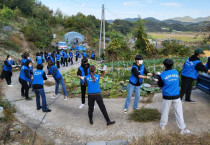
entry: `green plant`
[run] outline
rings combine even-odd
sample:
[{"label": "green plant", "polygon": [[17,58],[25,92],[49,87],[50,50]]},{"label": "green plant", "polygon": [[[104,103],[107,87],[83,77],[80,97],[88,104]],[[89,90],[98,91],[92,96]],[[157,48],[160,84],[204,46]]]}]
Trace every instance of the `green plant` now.
[{"label": "green plant", "polygon": [[7,100],[3,100],[1,96],[0,99],[0,106],[4,108],[4,115],[5,115],[3,119],[1,120],[5,122],[9,121],[13,121],[15,118],[14,114],[16,111],[15,107]]},{"label": "green plant", "polygon": [[157,109],[143,108],[143,107],[138,110],[134,110],[129,116],[129,119],[134,121],[141,122],[147,122],[156,121],[160,120],[161,115],[159,111]]},{"label": "green plant", "polygon": [[18,51],[20,50],[20,46],[13,41],[11,40],[6,40],[4,43],[5,46],[7,47],[15,50]]}]

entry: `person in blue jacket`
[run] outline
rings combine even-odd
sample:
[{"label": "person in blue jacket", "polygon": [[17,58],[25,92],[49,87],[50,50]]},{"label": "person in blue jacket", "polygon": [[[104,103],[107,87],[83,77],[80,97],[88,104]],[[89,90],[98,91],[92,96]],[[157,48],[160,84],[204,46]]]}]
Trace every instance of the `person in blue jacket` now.
[{"label": "person in blue jacket", "polygon": [[162,87],[162,93],[163,97],[162,106],[160,125],[161,129],[164,130],[166,125],[168,122],[168,117],[170,109],[171,104],[173,107],[176,120],[178,126],[181,130],[180,134],[187,134],[191,132],[187,129],[184,121],[182,103],[180,98],[179,83],[179,75],[178,71],[172,69],[173,64],[174,64],[173,60],[169,59],[165,59],[163,63],[165,68],[165,72],[161,73],[158,79],[158,86],[161,87]]},{"label": "person in blue jacket", "polygon": [[95,54],[94,50],[91,54],[91,59],[94,60],[95,60]]},{"label": "person in blue jacket", "polygon": [[59,50],[58,50],[56,54],[56,58],[55,56],[56,60],[56,63],[58,70],[60,67],[61,56]]},{"label": "person in blue jacket", "polygon": [[200,60],[201,57],[202,59],[204,53],[202,48],[196,48],[194,55],[193,55],[187,59],[184,65],[181,75],[181,90],[180,92],[181,100],[186,93],[185,100],[186,102],[191,103],[195,103],[195,101],[193,100],[191,100],[191,98],[192,84],[194,80],[197,80],[198,74],[199,71],[207,73],[210,73],[210,70],[209,70],[204,66]]},{"label": "person in blue jacket", "polygon": [[64,53],[62,48],[60,52],[61,58],[61,65],[65,64],[64,63],[63,53]]},{"label": "person in blue jacket", "polygon": [[67,100],[67,93],[64,82],[62,75],[58,69],[53,63],[50,59],[48,62],[48,68],[47,66],[48,70],[48,75],[49,77],[53,77],[55,80],[55,95],[52,96],[52,98],[59,97],[59,93],[58,95],[59,91],[58,93],[59,85],[60,85],[62,86],[64,94],[64,100]]},{"label": "person in blue jacket", "polygon": [[32,76],[30,72],[30,69],[28,68],[32,67],[32,62],[29,60],[27,60],[23,66],[22,66],[19,77],[19,81],[22,86],[21,89],[21,95],[23,98],[24,96],[26,100],[32,100],[32,98],[30,98],[28,94],[29,90],[29,86],[28,84],[32,78]]},{"label": "person in blue jacket", "polygon": [[70,48],[69,57],[69,61],[73,66],[73,53],[71,49]]},{"label": "person in blue jacket", "polygon": [[206,64],[207,65],[205,65],[208,70],[210,70],[210,58],[209,56]]},{"label": "person in blue jacket", "polygon": [[28,60],[26,54],[25,53],[21,55],[22,59],[21,60],[21,68],[27,60]]},{"label": "person in blue jacket", "polygon": [[82,77],[86,76],[90,74],[89,70],[90,64],[89,65],[88,60],[87,58],[83,58],[82,61],[81,66],[78,68],[77,75],[80,80],[81,90],[81,97],[82,103],[79,108],[82,109],[85,105],[85,98],[86,90],[86,86],[84,82],[81,78]]},{"label": "person in blue jacket", "polygon": [[[34,63],[30,57],[29,53],[26,53],[27,59],[31,61],[32,63],[30,64],[32,64],[29,68],[31,76],[33,76],[33,63]],[[31,80],[29,82],[29,88],[33,87],[32,86],[32,81],[33,77],[31,77]]]},{"label": "person in blue jacket", "polygon": [[95,101],[96,101],[103,115],[106,120],[107,124],[107,126],[110,125],[115,124],[115,121],[111,121],[109,117],[105,106],[103,100],[101,96],[101,90],[99,84],[99,82],[100,78],[98,74],[95,74],[95,71],[96,69],[94,65],[91,65],[89,69],[90,69],[90,74],[86,76],[81,77],[85,82],[87,86],[88,98],[88,111],[89,121],[92,126],[93,122],[93,114]]},{"label": "person in blue jacket", "polygon": [[14,62],[10,55],[7,55],[7,57],[5,61],[4,62],[3,71],[2,69],[1,79],[4,79],[4,77],[7,83],[7,85],[12,87],[12,86],[15,84],[11,82],[12,72],[12,65],[14,65]]},{"label": "person in blue jacket", "polygon": [[37,65],[40,64],[41,64],[45,61],[44,60],[41,56],[39,52],[37,52],[36,55],[36,59]]},{"label": "person in blue jacket", "polygon": [[[150,76],[152,76],[152,74],[148,72],[144,65],[143,64],[143,57],[140,55],[136,55],[135,59],[136,61],[136,63],[133,63],[133,65],[131,71],[131,75],[129,79],[128,89],[127,91],[127,95],[124,107],[124,113],[127,113],[127,111],[129,107],[133,92],[135,91],[135,97],[133,105],[133,109],[139,109],[138,106],[139,101],[140,97],[140,89],[142,82],[143,84],[143,79],[150,79]],[[146,75],[148,76],[144,76],[144,74]]]},{"label": "person in blue jacket", "polygon": [[[36,102],[37,110],[43,109],[41,110],[44,112],[52,112],[50,111],[52,110],[48,109],[46,101],[46,97],[44,89],[44,80],[47,80],[46,74],[43,70],[43,66],[42,64],[38,64],[37,66],[37,70],[34,71],[33,76],[33,80],[32,85],[34,92],[36,96]],[[42,107],[40,104],[40,95],[42,98]]]},{"label": "person in blue jacket", "polygon": [[64,64],[63,66],[68,66],[68,54],[66,50],[63,52]]},{"label": "person in blue jacket", "polygon": [[85,51],[83,51],[82,56],[83,54],[83,58],[87,57],[87,55]]}]

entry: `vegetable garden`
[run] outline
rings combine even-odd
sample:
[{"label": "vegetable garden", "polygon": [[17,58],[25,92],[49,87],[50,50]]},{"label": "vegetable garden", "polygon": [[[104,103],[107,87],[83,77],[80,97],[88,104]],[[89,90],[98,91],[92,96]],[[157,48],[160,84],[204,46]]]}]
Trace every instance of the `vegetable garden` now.
[{"label": "vegetable garden", "polygon": [[[107,68],[107,71],[104,76],[100,78],[100,85],[102,92],[102,96],[106,98],[119,98],[126,97],[127,93],[127,85],[129,81],[131,67],[134,61],[124,61],[110,62],[106,62],[101,64],[96,61],[90,60],[89,61],[90,65],[95,65],[97,69],[96,73],[100,75],[102,75],[100,69],[102,69],[106,64]],[[74,69],[63,74],[64,82],[65,80],[67,90],[69,94],[72,94],[69,96],[78,96],[79,98],[81,92],[80,85],[80,81],[77,77],[77,69]],[[143,104],[144,103],[150,103],[152,102],[151,95],[152,97],[154,93],[160,92],[160,88],[151,80],[149,80],[145,79],[144,82],[145,83],[151,84],[152,87],[148,88],[143,85],[141,87],[141,96],[143,96]],[[154,59],[144,60],[144,64],[148,71],[152,73],[155,72],[160,72],[164,71],[163,60],[166,58],[162,58],[160,59]],[[186,57],[180,58],[182,57],[175,57],[177,58],[172,58],[174,61],[174,69],[178,70],[181,75],[181,73],[183,65],[187,58]],[[200,60],[204,63],[208,62],[207,61],[207,58],[203,58]],[[146,101],[144,98],[147,98]]]}]

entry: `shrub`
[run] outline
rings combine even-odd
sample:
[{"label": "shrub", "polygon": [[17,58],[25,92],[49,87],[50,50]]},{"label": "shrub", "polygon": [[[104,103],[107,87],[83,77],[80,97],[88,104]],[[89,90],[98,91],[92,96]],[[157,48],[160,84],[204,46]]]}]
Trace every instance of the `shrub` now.
[{"label": "shrub", "polygon": [[142,108],[138,110],[134,110],[129,116],[129,119],[134,121],[141,122],[148,122],[160,120],[161,114],[157,109],[143,108],[142,106]]},{"label": "shrub", "polygon": [[14,114],[16,111],[15,107],[7,100],[3,100],[0,96],[0,107],[1,105],[4,109],[4,115],[5,115],[3,119],[2,120],[6,122],[7,121],[11,121],[15,119]]},{"label": "shrub", "polygon": [[20,50],[20,46],[13,41],[12,40],[8,40],[4,42],[4,44],[5,46],[15,50],[18,51]]},{"label": "shrub", "polygon": [[1,11],[1,15],[3,18],[11,20],[14,16],[14,11],[11,9],[5,6],[3,6],[3,9]]}]

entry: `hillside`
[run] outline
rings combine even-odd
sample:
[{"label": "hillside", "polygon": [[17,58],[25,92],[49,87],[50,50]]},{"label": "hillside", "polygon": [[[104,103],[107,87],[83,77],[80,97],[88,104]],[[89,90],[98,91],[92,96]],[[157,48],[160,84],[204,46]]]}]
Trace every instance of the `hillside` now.
[{"label": "hillside", "polygon": [[183,22],[187,22],[196,23],[206,21],[210,21],[210,16],[206,17],[201,17],[195,18],[195,19],[189,16],[184,16],[186,17],[177,17],[169,19],[167,20],[173,20]]}]

